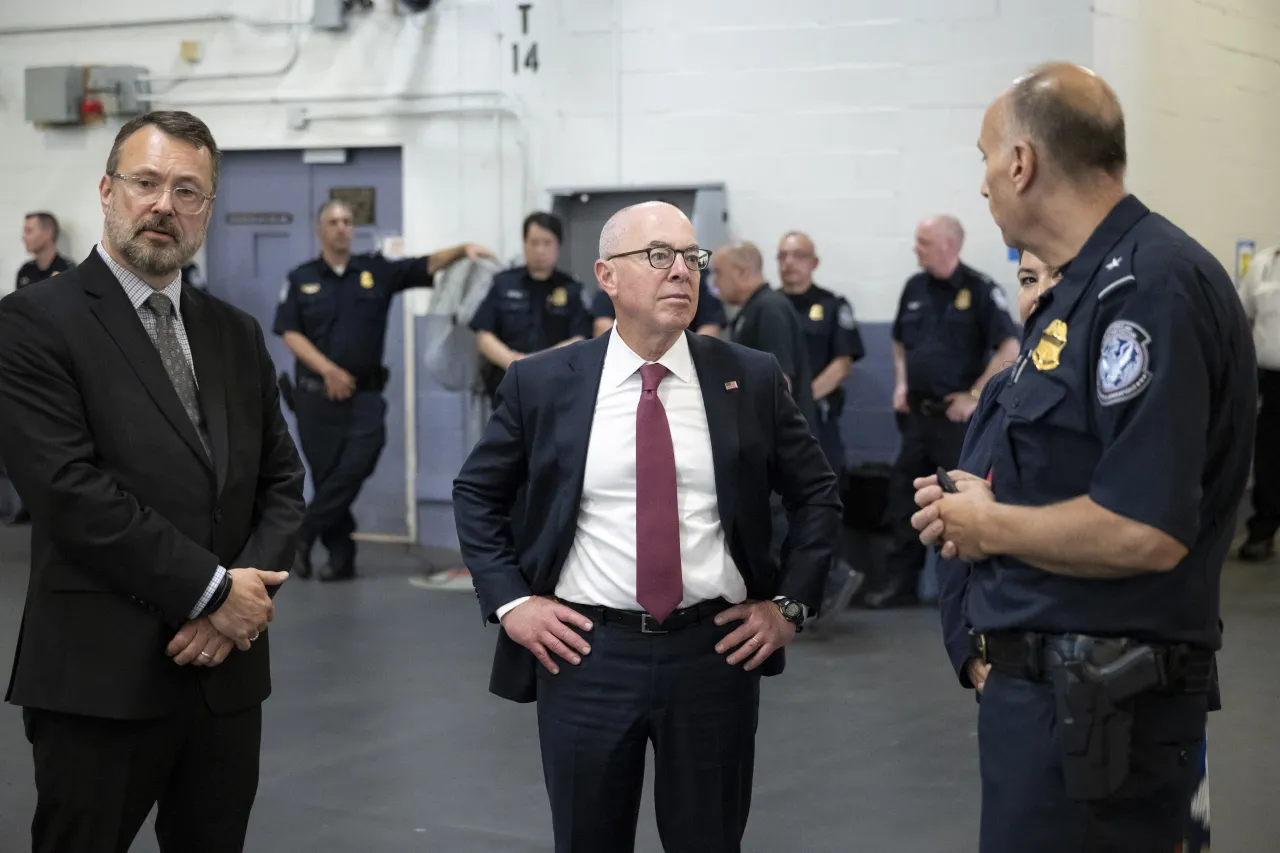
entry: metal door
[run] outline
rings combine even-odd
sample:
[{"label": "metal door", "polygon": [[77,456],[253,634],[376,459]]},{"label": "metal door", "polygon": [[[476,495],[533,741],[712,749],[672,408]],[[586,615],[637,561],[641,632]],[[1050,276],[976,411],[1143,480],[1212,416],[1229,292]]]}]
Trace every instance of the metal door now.
[{"label": "metal door", "polygon": [[[262,326],[277,373],[293,370],[294,359],[281,339],[270,332],[287,271],[320,253],[314,225],[318,207],[334,193],[353,200],[357,223],[352,251],[359,253],[377,250],[384,239],[402,234],[402,190],[400,149],[355,149],[324,159],[342,162],[306,162],[306,152],[295,150],[225,152],[215,209],[207,240],[208,292],[252,314]],[[405,337],[402,299],[393,301],[383,361],[392,369],[386,394],[388,403],[387,443],[373,476],[367,481],[354,508],[361,537],[402,539],[411,535],[408,518],[410,473],[407,469],[404,378]],[[296,425],[291,413],[285,412],[296,441]],[[313,493],[308,473],[307,497]]]}]

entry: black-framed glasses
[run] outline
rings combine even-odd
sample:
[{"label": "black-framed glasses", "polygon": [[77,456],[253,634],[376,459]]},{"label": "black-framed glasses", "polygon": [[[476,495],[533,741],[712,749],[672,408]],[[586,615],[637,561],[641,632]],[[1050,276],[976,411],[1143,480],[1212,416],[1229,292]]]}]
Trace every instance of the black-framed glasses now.
[{"label": "black-framed glasses", "polygon": [[667,245],[656,245],[640,249],[614,254],[604,259],[611,260],[616,258],[640,254],[647,254],[649,264],[656,269],[668,269],[673,266],[677,255],[682,255],[687,268],[701,271],[708,267],[712,251],[695,247],[679,250]]},{"label": "black-framed glasses", "polygon": [[179,186],[169,189],[148,177],[131,174],[109,173],[110,177],[123,181],[134,199],[143,204],[155,204],[167,191],[171,194],[174,211],[180,214],[191,216],[203,212],[207,205],[216,196],[207,194],[188,186]]}]

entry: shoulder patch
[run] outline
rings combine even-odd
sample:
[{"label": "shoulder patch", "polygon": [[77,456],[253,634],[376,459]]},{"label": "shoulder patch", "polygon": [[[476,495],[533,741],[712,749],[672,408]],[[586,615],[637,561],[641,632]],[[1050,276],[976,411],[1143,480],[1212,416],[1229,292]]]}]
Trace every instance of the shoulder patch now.
[{"label": "shoulder patch", "polygon": [[1135,398],[1149,386],[1151,380],[1148,346],[1151,340],[1150,334],[1141,326],[1130,321],[1118,320],[1109,325],[1103,335],[1097,369],[1097,396],[1100,403],[1106,407]]},{"label": "shoulder patch", "polygon": [[852,306],[846,301],[842,300],[838,312],[837,321],[840,328],[847,330],[853,330],[856,326],[856,318]]},{"label": "shoulder patch", "polygon": [[1009,310],[1008,301],[1003,289],[999,285],[992,282],[990,286],[990,292],[992,300],[999,309],[1006,312]]},{"label": "shoulder patch", "polygon": [[290,287],[290,281],[287,277],[284,281],[278,297],[278,302],[283,303],[287,300]]},{"label": "shoulder patch", "polygon": [[1136,283],[1135,275],[1129,274],[1118,278],[1104,286],[1097,296],[1097,300],[1100,301],[1122,287]]}]

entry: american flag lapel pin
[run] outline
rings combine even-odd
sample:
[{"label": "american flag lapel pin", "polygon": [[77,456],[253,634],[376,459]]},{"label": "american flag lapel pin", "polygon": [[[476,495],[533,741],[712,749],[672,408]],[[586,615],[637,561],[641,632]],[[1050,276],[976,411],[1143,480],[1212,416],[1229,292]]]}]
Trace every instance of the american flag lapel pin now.
[{"label": "american flag lapel pin", "polygon": [[732,381],[726,382],[724,386],[726,391],[732,391],[738,389],[738,384],[736,380]]}]

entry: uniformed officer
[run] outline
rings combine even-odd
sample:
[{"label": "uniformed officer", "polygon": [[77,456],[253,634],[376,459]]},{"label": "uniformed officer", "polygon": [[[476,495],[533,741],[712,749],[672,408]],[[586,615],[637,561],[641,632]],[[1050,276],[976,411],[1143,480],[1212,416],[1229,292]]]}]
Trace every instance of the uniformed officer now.
[{"label": "uniformed officer", "polygon": [[470,326],[477,334],[477,346],[485,362],[481,372],[486,391],[491,399],[511,363],[533,353],[587,339],[592,335],[592,321],[586,305],[583,285],[557,268],[564,227],[558,217],[546,212],[534,212],[523,223],[525,265],[509,269],[497,274],[487,295],[473,316]]},{"label": "uniformed officer", "polygon": [[844,383],[854,362],[862,358],[865,352],[852,307],[845,298],[813,283],[813,273],[819,262],[814,245],[808,235],[793,230],[782,237],[777,256],[783,291],[799,315],[804,332],[811,367],[815,374],[811,385],[818,422],[818,438],[829,461],[838,476],[843,476],[846,466],[845,450],[840,428],[845,399]]},{"label": "uniformed officer", "polygon": [[892,330],[895,379],[893,406],[898,415],[902,444],[890,478],[889,509],[893,531],[893,545],[886,559],[886,578],[881,588],[867,596],[866,604],[874,609],[917,603],[916,586],[926,554],[910,524],[915,509],[913,480],[941,468],[956,468],[967,425],[985,383],[1018,355],[1017,333],[1002,289],[989,278],[959,261],[965,232],[957,219],[948,215],[924,219],[916,229],[915,252],[922,271],[906,281]]},{"label": "uniformed officer", "polygon": [[74,264],[68,259],[57,252],[56,242],[60,234],[60,226],[55,216],[47,212],[33,212],[25,216],[22,237],[26,251],[35,257],[20,267],[16,280],[16,289],[20,289],[31,284],[48,279],[72,268]]},{"label": "uniformed officer", "polygon": [[[718,336],[727,324],[727,317],[722,303],[705,278],[699,282],[699,291],[697,309],[688,329],[699,334]],[[597,290],[592,298],[590,310],[593,320],[593,336],[599,337],[613,327],[615,316],[613,303],[603,290]]]},{"label": "uniformed officer", "polygon": [[354,577],[356,548],[352,536],[356,526],[350,508],[366,479],[371,475],[385,442],[386,403],[381,393],[389,376],[383,357],[387,319],[393,295],[409,287],[431,287],[433,273],[463,258],[493,257],[489,251],[473,244],[464,244],[423,257],[392,261],[378,254],[352,255],[352,212],[343,202],[329,201],[321,207],[317,216],[317,235],[321,245],[320,257],[302,264],[288,274],[274,322],[274,330],[296,356],[294,406],[302,449],[312,475],[314,494],[306,509],[295,573],[302,578],[311,577],[311,550],[317,537],[329,552],[329,566],[320,574],[320,580],[342,580]]},{"label": "uniformed officer", "polygon": [[744,241],[726,245],[712,253],[711,266],[721,298],[725,304],[739,309],[729,328],[729,339],[736,343],[774,355],[788,381],[792,395],[816,437],[818,430],[812,392],[812,373],[803,331],[793,309],[785,296],[770,287],[764,278],[762,255],[753,243]]},{"label": "uniformed officer", "polygon": [[1201,245],[1125,191],[1124,117],[1113,91],[1097,75],[1076,66],[1053,63],[1021,78],[986,111],[979,144],[987,163],[982,189],[1006,242],[1066,270],[1027,320],[1021,353],[1007,384],[994,400],[1005,423],[992,442],[991,482],[956,472],[959,493],[945,495],[932,478],[919,480],[917,526],[925,543],[943,541],[942,555],[974,562],[964,604],[977,655],[990,665],[980,705],[978,728],[983,790],[982,853],[1074,851],[1164,853],[1177,849],[1197,776],[1208,711],[1218,706],[1214,652],[1220,645],[1219,582],[1249,471],[1257,388],[1254,351],[1247,319],[1226,271]]}]

